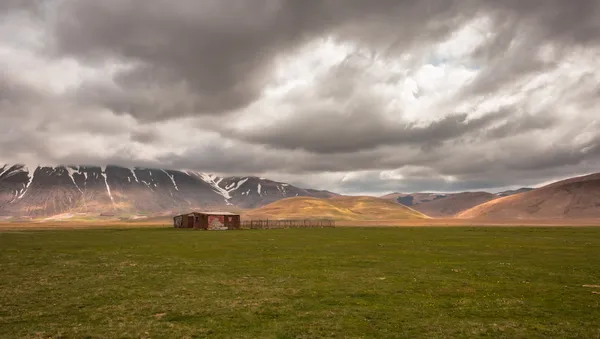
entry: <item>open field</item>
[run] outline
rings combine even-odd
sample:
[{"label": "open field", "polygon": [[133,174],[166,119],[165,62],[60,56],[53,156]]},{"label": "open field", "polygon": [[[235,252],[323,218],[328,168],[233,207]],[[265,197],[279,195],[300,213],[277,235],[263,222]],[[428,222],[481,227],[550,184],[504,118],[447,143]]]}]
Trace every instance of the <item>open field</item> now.
[{"label": "open field", "polygon": [[447,338],[454,337],[600,338],[600,228],[504,228],[352,228],[206,232],[167,228],[10,231],[0,233],[0,338],[38,337],[87,337],[157,338],[168,337],[265,338],[366,337]]},{"label": "open field", "polygon": [[[522,226],[540,226],[544,227],[565,226],[573,227],[584,226],[600,226],[600,219],[595,218],[585,219],[474,219],[442,218],[428,218],[426,219],[400,219],[388,220],[384,219],[376,220],[336,220],[336,227],[412,227],[417,226],[421,227],[425,226],[444,227],[468,227],[497,226],[513,227]],[[157,228],[172,227],[173,221],[171,217],[153,217],[155,218],[128,221],[114,220],[88,220],[85,222],[67,220],[61,221],[27,222],[18,221],[6,222],[0,222],[0,231],[15,230],[38,230],[61,229],[92,229],[115,228]],[[301,218],[310,218],[310,216],[301,216]],[[242,221],[251,219],[242,217]]]},{"label": "open field", "polygon": [[467,226],[471,227],[498,226],[510,227],[527,226],[531,227],[535,226],[550,227],[567,226],[571,227],[586,226],[600,226],[600,219],[595,218],[585,219],[500,219],[469,219],[447,218],[430,218],[432,219],[410,220],[368,220],[352,222],[353,221],[340,221],[336,222],[336,226],[354,227],[381,227],[385,226],[396,227],[430,226],[441,227],[463,227]]}]

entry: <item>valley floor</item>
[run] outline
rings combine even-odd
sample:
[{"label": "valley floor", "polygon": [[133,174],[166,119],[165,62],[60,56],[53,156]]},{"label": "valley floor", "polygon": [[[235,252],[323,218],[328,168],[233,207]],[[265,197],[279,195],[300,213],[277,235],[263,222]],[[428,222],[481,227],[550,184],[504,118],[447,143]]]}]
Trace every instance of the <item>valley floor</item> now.
[{"label": "valley floor", "polygon": [[567,226],[571,227],[584,226],[600,226],[600,219],[518,219],[469,219],[447,218],[431,218],[433,219],[410,220],[387,220],[365,221],[344,221],[336,222],[337,226],[355,227],[378,226],[437,226],[435,227],[452,226],[463,227],[467,226],[471,227],[480,226],[537,226],[550,227]]},{"label": "valley floor", "polygon": [[168,228],[19,231],[0,231],[0,338],[43,337],[85,337],[160,338],[164,337],[267,338],[363,337],[450,338],[463,337],[600,338],[600,228],[488,227],[407,227],[403,228],[359,228],[303,229],[203,232]]},{"label": "valley floor", "polygon": [[[356,221],[357,220],[346,221],[336,220],[336,227],[413,227],[417,226],[452,227],[498,226],[503,226],[507,227],[516,226],[531,226],[553,227],[566,226],[570,227],[587,226],[600,226],[600,219],[481,219],[432,218],[430,219],[418,219],[374,220]],[[146,220],[129,221],[113,220],[89,220],[84,222],[67,220],[63,221],[25,222],[0,222],[0,231],[15,230],[82,229],[125,228],[159,228],[172,227],[173,222],[171,218],[161,218]]]}]

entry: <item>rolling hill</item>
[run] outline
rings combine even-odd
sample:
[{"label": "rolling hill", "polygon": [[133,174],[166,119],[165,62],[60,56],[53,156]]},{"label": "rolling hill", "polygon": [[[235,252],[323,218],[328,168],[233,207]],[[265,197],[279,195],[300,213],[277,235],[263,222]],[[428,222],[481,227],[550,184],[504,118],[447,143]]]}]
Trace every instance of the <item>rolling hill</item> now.
[{"label": "rolling hill", "polygon": [[347,196],[343,197],[333,197],[328,199],[324,199],[309,197],[302,197],[286,198],[248,212],[242,216],[247,219],[293,219],[316,218],[329,218],[337,220],[382,220],[405,219],[424,219],[429,217],[419,212],[390,200],[372,197],[354,197]]},{"label": "rolling hill", "polygon": [[458,214],[457,218],[518,219],[595,218],[600,218],[600,173],[563,180],[534,190],[493,200],[464,211]]}]

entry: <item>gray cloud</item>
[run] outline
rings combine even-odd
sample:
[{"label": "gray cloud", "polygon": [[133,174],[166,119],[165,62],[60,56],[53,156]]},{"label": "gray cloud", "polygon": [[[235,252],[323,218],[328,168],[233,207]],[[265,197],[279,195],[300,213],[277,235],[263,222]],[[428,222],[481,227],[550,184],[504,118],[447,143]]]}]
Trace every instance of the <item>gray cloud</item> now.
[{"label": "gray cloud", "polygon": [[498,113],[468,120],[468,114],[452,114],[422,127],[414,123],[405,123],[388,120],[375,114],[369,115],[368,107],[350,111],[346,110],[342,116],[335,114],[325,114],[321,111],[307,112],[301,112],[292,118],[281,123],[270,129],[264,129],[252,131],[245,135],[243,131],[230,131],[236,137],[243,137],[247,142],[264,144],[278,148],[289,149],[301,149],[318,153],[344,153],[384,146],[399,145],[428,146],[433,145],[437,146],[444,141],[457,138],[485,127],[498,120],[507,117],[507,113]]},{"label": "gray cloud", "polygon": [[[59,16],[55,30],[55,53],[83,58],[91,63],[103,63],[108,59],[136,64],[135,68],[116,74],[113,87],[96,86],[86,87],[81,95],[94,103],[111,109],[118,113],[130,114],[139,119],[160,120],[175,116],[222,113],[244,107],[258,98],[267,82],[276,56],[292,52],[301,44],[317,37],[328,34],[396,49],[403,49],[415,43],[438,39],[461,24],[457,19],[469,15],[458,10],[457,2],[433,1],[423,4],[410,1],[379,1],[374,4],[367,4],[362,1],[276,1],[229,1],[213,2],[179,1],[174,4],[161,2],[135,0],[79,1],[65,0],[57,12]],[[403,22],[403,30],[395,30],[393,35],[384,33],[393,29],[397,22]],[[430,24],[429,29],[421,29]]]},{"label": "gray cloud", "polygon": [[6,114],[14,112],[8,108],[9,105],[18,105],[34,101],[39,101],[43,99],[44,95],[35,89],[12,77],[5,73],[0,73],[0,103],[3,107],[3,111]]},{"label": "gray cloud", "polygon": [[39,7],[43,1],[37,0],[3,0],[0,4],[0,15],[15,11],[31,11],[39,8]]},{"label": "gray cloud", "polygon": [[[276,118],[273,123],[253,129],[232,127],[227,124],[219,124],[216,128],[222,130],[222,135],[229,135],[245,142],[265,145],[280,149],[301,149],[311,152],[327,154],[347,153],[372,149],[383,146],[414,146],[430,152],[434,147],[440,147],[443,142],[450,142],[455,145],[467,143],[480,142],[484,139],[493,140],[536,130],[552,127],[560,123],[552,111],[541,114],[525,113],[522,108],[515,105],[505,106],[481,116],[473,117],[467,113],[455,113],[447,110],[441,118],[428,122],[416,121],[406,121],[401,111],[394,112],[393,116],[386,115],[386,98],[377,97],[368,87],[374,81],[365,74],[365,70],[373,62],[355,55],[351,59],[343,62],[319,80],[309,93],[304,92],[300,95],[292,94],[291,106],[298,107],[291,117]],[[382,79],[384,83],[390,80]]]},{"label": "gray cloud", "polygon": [[[576,7],[571,3],[558,0],[545,1],[541,0],[523,1],[512,0],[499,2],[500,1],[482,1],[483,12],[493,18],[496,34],[488,39],[486,43],[479,47],[473,55],[478,62],[484,62],[488,65],[465,91],[467,96],[489,93],[499,89],[502,85],[510,84],[528,74],[543,72],[551,68],[574,48],[597,46],[600,41],[600,3],[593,0],[578,1]],[[540,56],[545,48],[548,54],[545,59]]]},{"label": "gray cloud", "polygon": [[146,128],[133,131],[131,133],[130,139],[133,141],[146,144],[149,143],[153,143],[157,142],[161,140],[161,137],[157,130],[153,129]]},{"label": "gray cloud", "polygon": [[[224,173],[249,174],[281,174],[308,188],[317,183],[342,192],[359,192],[484,189],[541,182],[548,179],[591,171],[600,164],[600,137],[596,127],[600,81],[596,75],[597,63],[586,72],[576,74],[580,55],[598,53],[600,38],[600,2],[589,0],[577,1],[577,5],[561,0],[502,1],[448,0],[413,1],[309,0],[205,1],[79,0],[45,1],[0,0],[0,16],[6,18],[32,12],[34,19],[11,21],[10,26],[0,26],[0,47],[8,46],[0,58],[0,83],[0,146],[5,163],[28,158],[50,163],[115,164],[194,169]],[[484,27],[492,33],[456,62],[478,69],[476,75],[432,105],[422,105],[412,113],[390,102],[393,95],[382,92],[398,90],[404,82],[417,77],[417,69],[440,55],[432,49],[475,19],[490,20]],[[274,99],[265,95],[265,88],[274,84],[279,65],[314,41],[327,37],[356,46],[356,52],[317,76],[314,86],[294,88]],[[76,63],[79,79],[51,88],[59,72],[40,73],[39,80],[30,74],[49,67],[66,71],[69,62]],[[443,90],[427,88],[419,79],[417,99],[433,97]],[[331,180],[333,173],[357,172],[365,174],[342,182]],[[26,26],[19,32],[15,27],[36,21],[35,29],[45,31],[39,38]],[[381,171],[399,171],[404,179],[381,178]],[[401,67],[379,66],[381,60],[405,60]],[[265,123],[248,126],[237,122],[254,118]],[[42,50],[30,48],[31,42],[45,43]],[[266,109],[282,113],[265,119]],[[573,66],[561,69],[569,58]]]}]

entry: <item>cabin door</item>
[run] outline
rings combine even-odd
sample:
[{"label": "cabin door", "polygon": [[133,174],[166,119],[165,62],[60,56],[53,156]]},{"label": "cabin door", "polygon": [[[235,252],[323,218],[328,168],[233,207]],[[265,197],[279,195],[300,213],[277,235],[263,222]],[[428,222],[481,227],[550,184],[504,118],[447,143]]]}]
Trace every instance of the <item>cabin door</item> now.
[{"label": "cabin door", "polygon": [[188,228],[194,228],[195,226],[195,221],[194,216],[188,216]]}]

